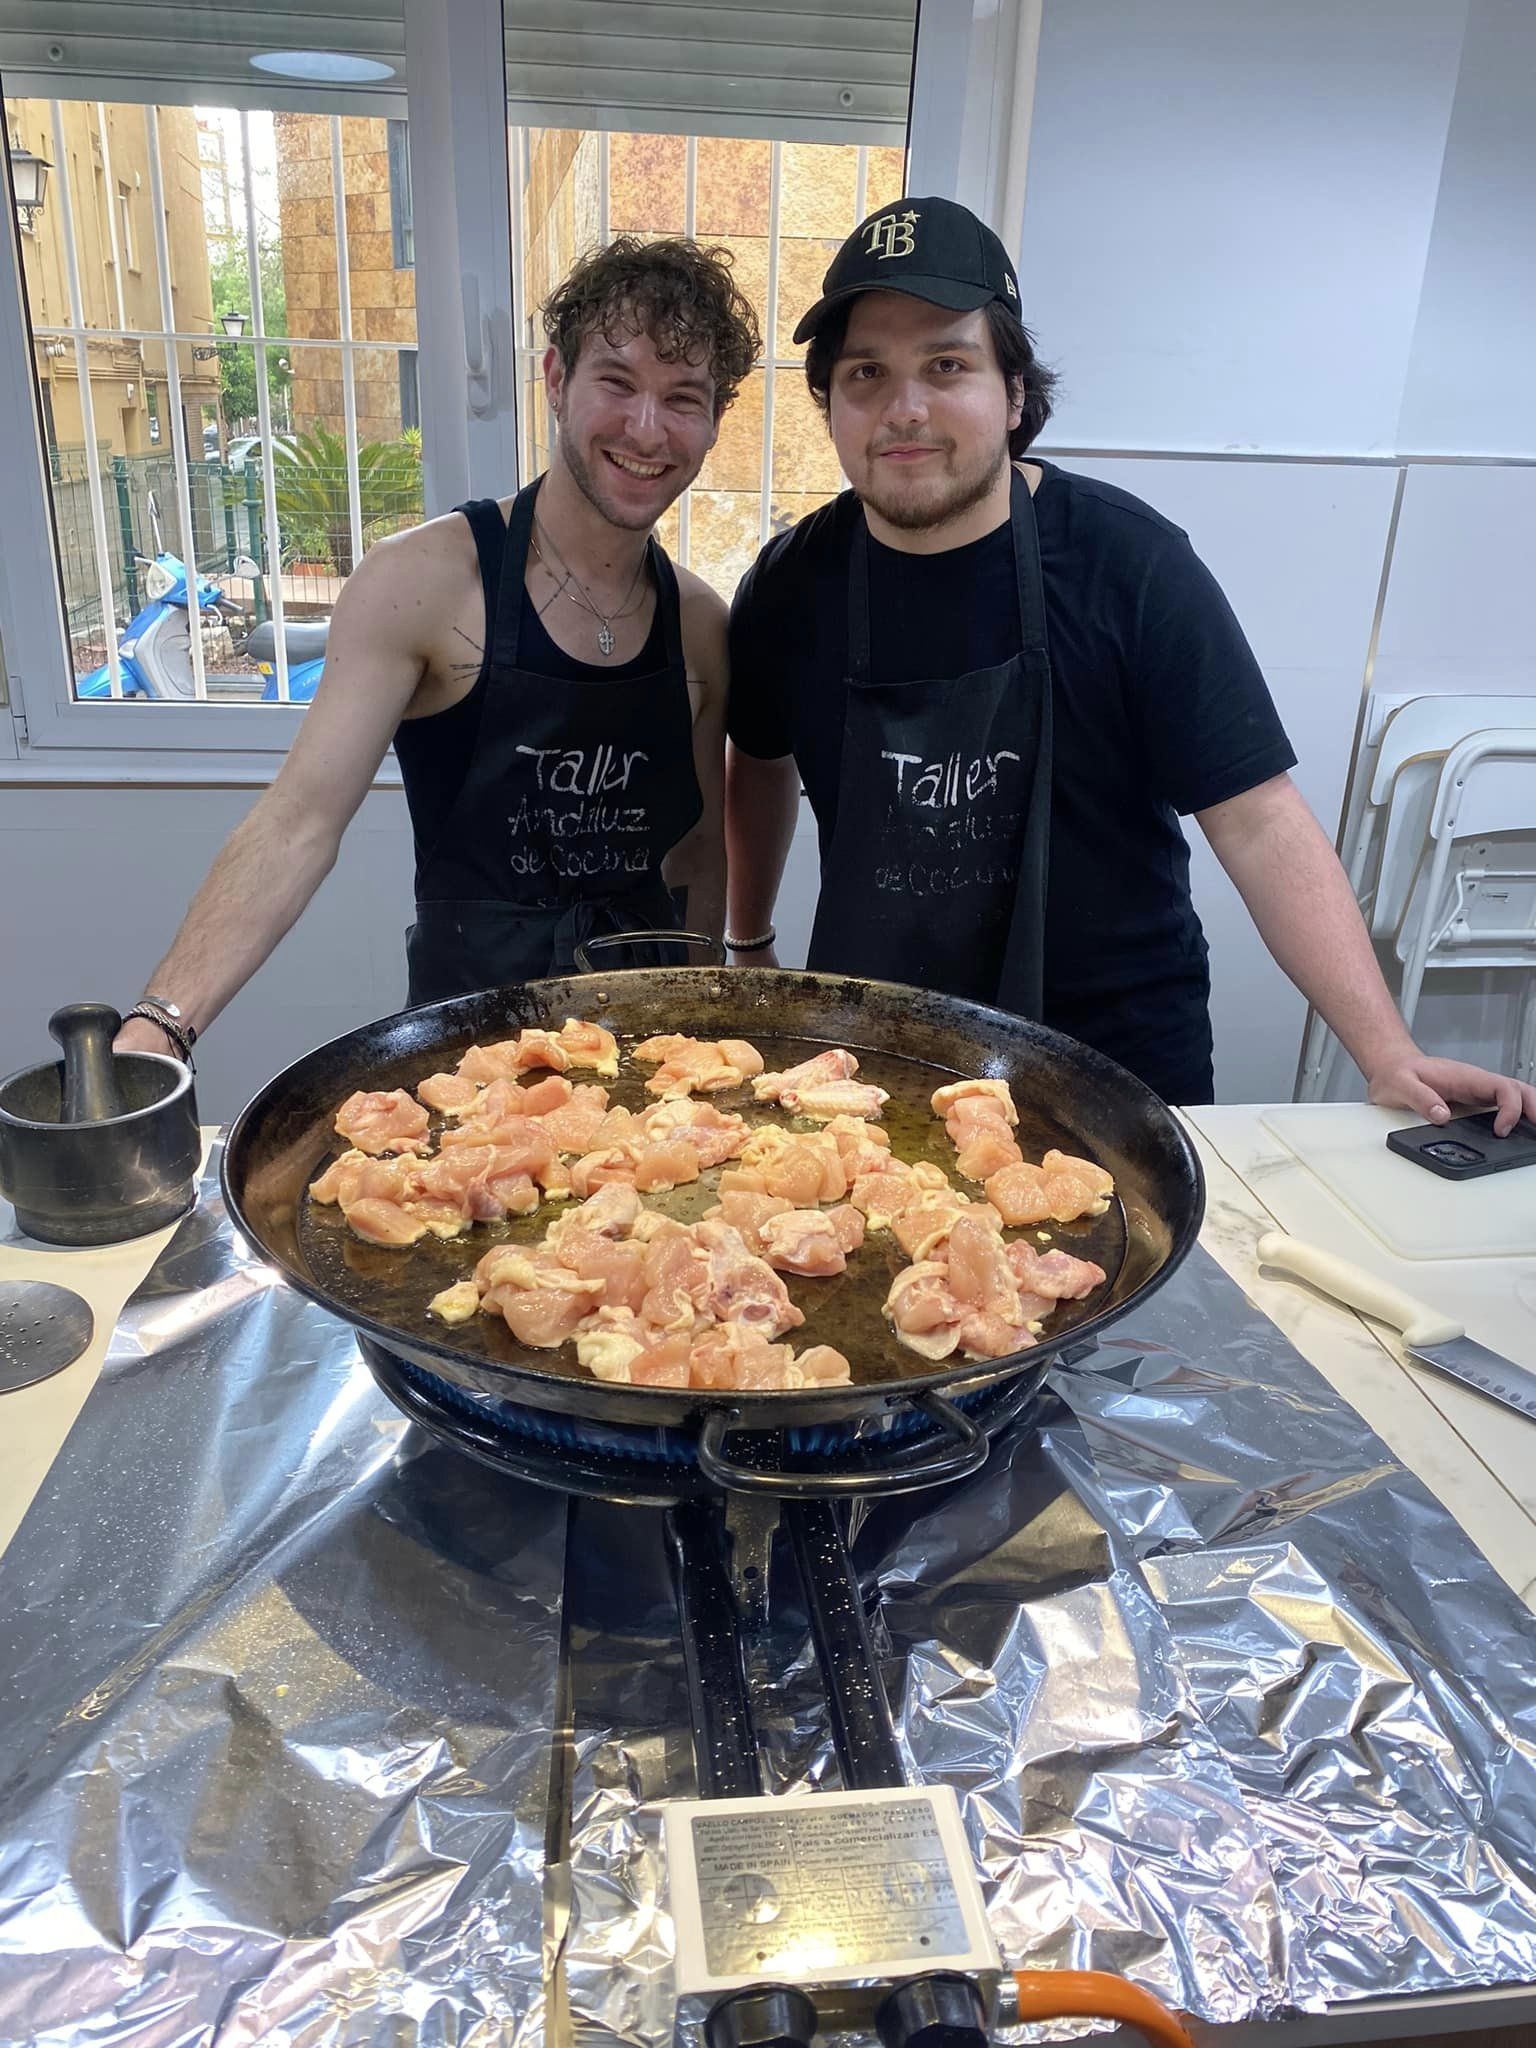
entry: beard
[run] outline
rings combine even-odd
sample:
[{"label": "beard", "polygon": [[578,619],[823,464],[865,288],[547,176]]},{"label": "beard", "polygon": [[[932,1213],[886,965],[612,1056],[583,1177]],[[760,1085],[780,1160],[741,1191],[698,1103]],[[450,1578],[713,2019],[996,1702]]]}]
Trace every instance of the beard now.
[{"label": "beard", "polygon": [[557,450],[577,487],[590,503],[608,523],[623,531],[648,532],[673,500],[669,498],[652,514],[644,514],[622,507],[604,492],[591,467],[566,433],[561,429],[556,438]]},{"label": "beard", "polygon": [[909,532],[931,531],[957,520],[988,495],[1010,462],[1006,439],[996,449],[960,471],[949,465],[941,476],[907,480],[886,470],[878,456],[870,458],[866,482],[855,494],[892,527]]}]

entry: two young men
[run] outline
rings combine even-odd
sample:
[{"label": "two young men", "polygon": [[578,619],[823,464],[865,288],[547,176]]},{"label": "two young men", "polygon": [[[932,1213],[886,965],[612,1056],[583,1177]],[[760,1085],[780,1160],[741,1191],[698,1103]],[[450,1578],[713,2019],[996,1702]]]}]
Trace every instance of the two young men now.
[{"label": "two young men", "polygon": [[[729,930],[745,943],[767,934],[803,783],[818,821],[823,873],[809,964],[935,987],[1039,1017],[1110,1053],[1173,1102],[1211,1098],[1206,946],[1190,901],[1181,814],[1197,816],[1276,959],[1341,1036],[1380,1102],[1443,1120],[1448,1098],[1536,1116],[1536,1089],[1418,1051],[1390,1001],[1342,869],[1287,773],[1295,759],[1241,629],[1184,535],[1136,498],[1024,456],[1049,416],[1052,384],[1021,321],[1018,279],[997,236],[953,201],[908,198],[849,237],[795,335],[851,490],[770,544],[742,585],[730,621]],[[409,942],[412,1001],[560,970],[583,934],[641,924],[722,928],[721,756],[726,660],[724,606],[695,578],[674,570],[649,535],[656,519],[695,477],[758,344],[752,316],[721,263],[689,243],[619,243],[581,262],[547,307],[546,381],[559,426],[550,472],[511,503],[470,506],[372,550],[337,607],[323,685],[282,775],[229,843],[154,980],[153,996],[201,1029],[268,955],[330,865],[343,830],[393,736],[417,840],[417,921]]]}]

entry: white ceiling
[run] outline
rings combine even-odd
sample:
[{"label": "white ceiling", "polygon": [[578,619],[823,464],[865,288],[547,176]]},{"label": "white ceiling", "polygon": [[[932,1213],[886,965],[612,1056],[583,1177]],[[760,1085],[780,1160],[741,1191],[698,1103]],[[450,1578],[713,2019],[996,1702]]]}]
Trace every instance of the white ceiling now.
[{"label": "white ceiling", "polygon": [[[510,118],[534,124],[900,144],[905,132],[917,0],[778,0],[771,6],[734,5],[731,0],[505,0]],[[324,0],[317,7],[241,5],[215,0],[194,7],[163,0],[0,0],[0,74],[9,93],[348,111],[403,112],[404,34],[400,0]],[[260,51],[317,48],[375,58],[395,66],[397,77],[377,85],[319,89],[257,78],[247,60]]]}]

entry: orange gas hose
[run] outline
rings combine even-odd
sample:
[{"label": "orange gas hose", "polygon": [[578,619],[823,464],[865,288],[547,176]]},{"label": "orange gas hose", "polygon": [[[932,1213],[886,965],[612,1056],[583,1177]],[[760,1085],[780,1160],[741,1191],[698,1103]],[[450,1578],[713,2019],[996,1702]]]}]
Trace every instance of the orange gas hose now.
[{"label": "orange gas hose", "polygon": [[1137,2028],[1155,2048],[1194,2048],[1193,2040],[1178,2019],[1151,1993],[1112,1974],[1093,1971],[1041,1969],[1014,1972],[1020,2023],[1075,2016],[1107,2018]]}]

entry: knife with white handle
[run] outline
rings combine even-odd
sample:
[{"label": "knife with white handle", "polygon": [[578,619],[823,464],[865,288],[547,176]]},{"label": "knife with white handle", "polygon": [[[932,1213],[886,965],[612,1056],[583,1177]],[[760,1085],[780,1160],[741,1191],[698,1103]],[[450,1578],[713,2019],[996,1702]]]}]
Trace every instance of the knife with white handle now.
[{"label": "knife with white handle", "polygon": [[1407,1351],[1420,1362],[1536,1421],[1536,1374],[1465,1335],[1463,1326],[1377,1275],[1319,1247],[1274,1230],[1260,1237],[1256,1251],[1263,1264],[1298,1276],[1335,1299],[1398,1330]]}]

